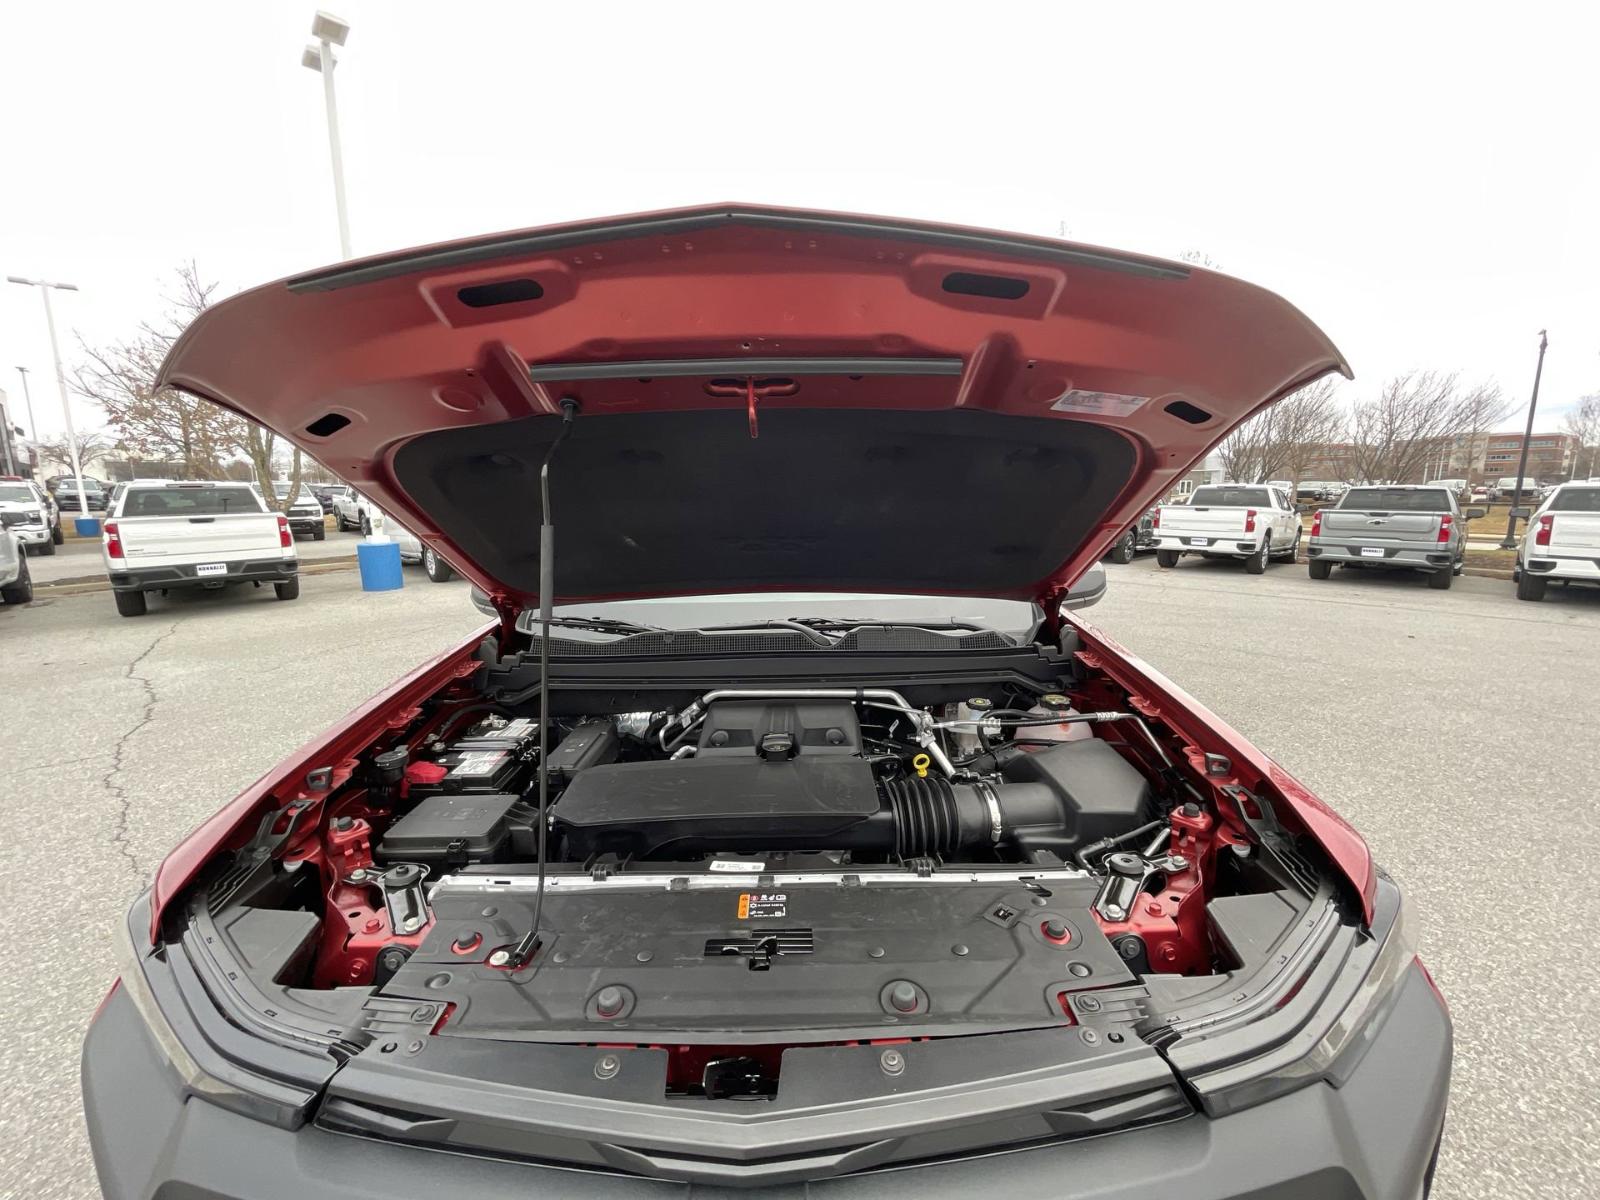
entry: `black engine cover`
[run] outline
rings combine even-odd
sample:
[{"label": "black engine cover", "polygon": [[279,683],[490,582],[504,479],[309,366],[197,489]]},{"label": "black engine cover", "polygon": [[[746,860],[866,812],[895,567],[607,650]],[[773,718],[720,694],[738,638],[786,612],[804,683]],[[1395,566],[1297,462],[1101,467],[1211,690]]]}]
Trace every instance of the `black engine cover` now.
[{"label": "black engine cover", "polygon": [[709,849],[748,850],[830,848],[848,830],[878,813],[880,802],[871,766],[851,755],[803,753],[792,759],[763,760],[747,748],[743,755],[602,765],[579,772],[552,809],[557,829],[564,835],[567,858],[583,858],[602,852],[657,858]]}]

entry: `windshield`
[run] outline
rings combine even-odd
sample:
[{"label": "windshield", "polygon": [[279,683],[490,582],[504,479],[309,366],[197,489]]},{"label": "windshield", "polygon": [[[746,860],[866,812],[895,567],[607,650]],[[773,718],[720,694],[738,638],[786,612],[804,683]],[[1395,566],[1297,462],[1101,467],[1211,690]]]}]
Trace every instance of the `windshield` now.
[{"label": "windshield", "polygon": [[1385,512],[1413,512],[1436,513],[1451,511],[1450,492],[1438,489],[1373,488],[1353,488],[1339,505],[1340,509]]},{"label": "windshield", "polygon": [[[102,491],[102,486],[98,481],[86,478],[82,482],[82,488],[86,491]],[[58,487],[65,489],[77,490],[78,481],[72,478],[65,478],[59,481]]]},{"label": "windshield", "polygon": [[[802,629],[814,633],[819,647],[836,642],[855,628],[894,625],[949,632],[953,649],[960,635],[993,631],[1018,644],[1030,643],[1040,621],[1040,609],[1030,601],[936,596],[840,593],[764,593],[655,598],[557,606],[555,619],[568,623],[560,635],[571,640],[611,640],[643,630],[770,630],[775,634]],[[533,634],[539,627],[537,610],[528,608],[519,615],[518,630]]]},{"label": "windshield", "polygon": [[1193,507],[1205,506],[1214,507],[1270,507],[1269,494],[1264,487],[1206,486],[1195,489],[1188,504]]},{"label": "windshield", "polygon": [[31,502],[36,500],[31,489],[25,485],[11,484],[0,484],[0,502]]},{"label": "windshield", "polygon": [[265,511],[260,498],[248,487],[217,488],[130,489],[123,502],[122,515],[126,517],[208,516],[244,513],[260,513]]},{"label": "windshield", "polygon": [[1556,493],[1549,504],[1547,511],[1558,512],[1571,512],[1600,513],[1600,487],[1564,488]]}]

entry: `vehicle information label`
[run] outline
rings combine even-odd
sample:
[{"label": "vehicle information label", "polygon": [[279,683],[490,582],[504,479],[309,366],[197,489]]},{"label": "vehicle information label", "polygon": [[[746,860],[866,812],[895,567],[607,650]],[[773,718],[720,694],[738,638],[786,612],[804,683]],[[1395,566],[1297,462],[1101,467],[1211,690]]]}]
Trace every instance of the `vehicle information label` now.
[{"label": "vehicle information label", "polygon": [[1078,412],[1119,417],[1129,416],[1146,403],[1150,397],[1074,389],[1066,392],[1050,405],[1054,411]]},{"label": "vehicle information label", "polygon": [[738,919],[743,920],[749,919],[780,918],[787,916],[786,893],[740,893],[738,900]]},{"label": "vehicle information label", "polygon": [[463,753],[449,772],[450,776],[467,777],[491,777],[508,757],[509,751],[475,751]]},{"label": "vehicle information label", "polygon": [[226,575],[227,567],[225,563],[208,563],[206,564],[199,564],[196,568],[196,572],[197,576],[203,576]]},{"label": "vehicle information label", "polygon": [[766,869],[765,861],[735,860],[712,860],[709,865],[709,871],[717,872],[759,873]]}]

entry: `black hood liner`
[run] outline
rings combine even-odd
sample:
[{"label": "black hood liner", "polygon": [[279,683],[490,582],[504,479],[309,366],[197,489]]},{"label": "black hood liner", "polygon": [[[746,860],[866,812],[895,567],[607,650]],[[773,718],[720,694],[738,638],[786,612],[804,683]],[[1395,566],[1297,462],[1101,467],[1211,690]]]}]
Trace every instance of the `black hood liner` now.
[{"label": "black hood liner", "polygon": [[[752,440],[741,408],[684,412],[579,415],[551,470],[552,508],[557,531],[556,600],[780,590],[1025,595],[1059,568],[1090,534],[1135,470],[1136,451],[1127,439],[1110,428],[1061,418],[1025,418],[972,410],[769,409],[760,414],[760,437]],[[416,506],[491,576],[530,596],[538,592],[540,465],[562,419],[543,416],[423,434],[401,447],[392,461],[397,481]]]}]

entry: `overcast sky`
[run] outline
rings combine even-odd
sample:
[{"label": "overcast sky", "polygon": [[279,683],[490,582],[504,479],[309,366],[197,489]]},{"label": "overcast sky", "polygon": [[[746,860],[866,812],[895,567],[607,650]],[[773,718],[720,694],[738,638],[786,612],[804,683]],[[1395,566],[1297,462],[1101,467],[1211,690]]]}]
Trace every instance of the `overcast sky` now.
[{"label": "overcast sky", "polygon": [[[1493,16],[1466,16],[1464,6],[1015,4],[983,3],[491,4],[329,0],[353,28],[337,73],[355,254],[510,228],[707,201],[742,200],[936,219],[1050,235],[1167,256],[1200,249],[1228,271],[1279,291],[1320,323],[1352,362],[1359,394],[1412,365],[1493,378],[1525,403],[1541,327],[1550,329],[1539,428],[1600,383],[1600,146],[1594,73],[1600,5],[1496,6]],[[56,306],[65,350],[118,337],[161,310],[173,267],[191,257],[229,292],[338,257],[320,78],[299,65],[315,3],[49,3],[0,5],[0,271],[78,283]],[[30,289],[0,286],[0,385],[26,425],[15,365],[29,366],[41,431],[61,428],[40,301]]]}]

